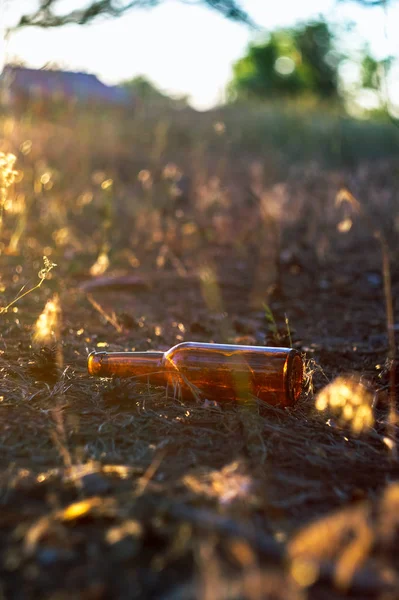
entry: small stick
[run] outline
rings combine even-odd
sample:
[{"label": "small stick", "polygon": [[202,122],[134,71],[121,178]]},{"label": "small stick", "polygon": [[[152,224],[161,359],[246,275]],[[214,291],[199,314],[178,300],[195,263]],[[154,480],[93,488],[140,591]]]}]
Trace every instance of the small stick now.
[{"label": "small stick", "polygon": [[95,300],[91,294],[87,293],[86,295],[88,300],[93,307],[94,308],[101,314],[102,317],[116,329],[118,333],[122,333],[123,329],[114,316],[108,314],[99,303]]}]

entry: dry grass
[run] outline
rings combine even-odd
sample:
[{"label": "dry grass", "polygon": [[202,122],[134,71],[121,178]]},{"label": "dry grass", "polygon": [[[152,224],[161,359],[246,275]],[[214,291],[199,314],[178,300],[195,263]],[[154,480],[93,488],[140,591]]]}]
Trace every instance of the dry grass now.
[{"label": "dry grass", "polygon": [[[178,115],[142,115],[128,121],[85,115],[52,123],[27,114],[21,119],[3,118],[0,151],[18,153],[16,167],[22,175],[5,187],[3,228],[0,243],[2,310],[0,317],[0,448],[2,452],[0,538],[2,594],[9,598],[135,598],[338,598],[350,590],[355,597],[394,597],[398,584],[397,540],[398,464],[392,451],[398,425],[392,418],[392,371],[395,367],[386,330],[383,276],[378,245],[361,221],[334,200],[342,187],[350,190],[383,231],[392,259],[398,255],[397,163],[393,160],[327,171],[316,164],[277,168],[275,157],[247,144],[237,156],[237,139],[250,139],[252,116],[234,130],[230,113],[199,116],[188,111]],[[290,410],[259,404],[227,405],[190,398],[179,399],[140,380],[93,380],[86,375],[86,357],[91,349],[162,349],[187,339],[257,344],[291,344],[306,354],[307,389],[298,405]],[[35,286],[43,255],[49,257],[48,269]],[[399,281],[392,270],[392,298],[397,296]]]}]

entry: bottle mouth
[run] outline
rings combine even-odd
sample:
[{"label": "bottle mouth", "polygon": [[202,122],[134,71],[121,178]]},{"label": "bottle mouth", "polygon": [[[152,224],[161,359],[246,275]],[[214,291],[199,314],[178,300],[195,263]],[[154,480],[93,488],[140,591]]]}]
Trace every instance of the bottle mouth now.
[{"label": "bottle mouth", "polygon": [[304,367],[302,357],[297,351],[293,350],[289,354],[286,365],[287,370],[286,387],[287,395],[291,404],[295,403],[299,398],[302,392]]},{"label": "bottle mouth", "polygon": [[106,364],[107,352],[100,352],[92,351],[88,356],[87,363],[88,373],[91,375],[97,376],[95,375],[105,376],[106,368]]}]

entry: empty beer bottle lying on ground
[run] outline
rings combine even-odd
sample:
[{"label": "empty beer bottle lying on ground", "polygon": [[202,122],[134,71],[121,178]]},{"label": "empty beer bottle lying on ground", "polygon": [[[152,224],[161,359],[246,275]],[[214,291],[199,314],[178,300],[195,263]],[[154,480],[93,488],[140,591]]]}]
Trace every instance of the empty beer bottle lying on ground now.
[{"label": "empty beer bottle lying on ground", "polygon": [[135,377],[154,385],[170,386],[186,395],[190,393],[197,397],[210,400],[231,401],[243,399],[252,395],[270,404],[292,405],[299,398],[302,389],[303,371],[303,363],[300,354],[295,350],[288,348],[281,348],[189,342],[183,342],[164,352],[92,352],[88,358],[88,368],[89,374],[102,377]]}]

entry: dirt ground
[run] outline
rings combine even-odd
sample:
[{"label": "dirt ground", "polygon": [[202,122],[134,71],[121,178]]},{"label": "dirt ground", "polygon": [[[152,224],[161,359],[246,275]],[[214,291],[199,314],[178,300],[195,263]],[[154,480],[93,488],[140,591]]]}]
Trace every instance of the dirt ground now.
[{"label": "dirt ground", "polygon": [[[368,597],[384,600],[399,598],[399,484],[399,464],[392,449],[397,425],[387,426],[389,376],[387,327],[380,245],[363,221],[342,234],[331,224],[324,230],[320,212],[314,224],[307,218],[305,234],[296,225],[285,228],[281,251],[261,250],[263,231],[246,253],[229,244],[210,243],[186,256],[175,257],[157,270],[150,254],[138,269],[108,269],[104,286],[90,276],[88,268],[54,277],[1,316],[0,357],[1,384],[0,425],[1,486],[0,491],[0,589],[2,598],[97,599],[115,598],[204,599],[336,599],[348,594],[359,600]],[[255,402],[237,406],[166,397],[164,390],[136,381],[95,379],[87,376],[87,354],[94,349],[121,350],[165,349],[183,340],[213,341],[286,346],[291,342],[305,356],[307,377],[303,395],[295,408],[285,409]],[[359,379],[374,398],[372,427],[357,435],[331,410],[315,410],[315,395],[324,385],[350,373],[354,399]],[[58,340],[54,346],[32,345],[32,328],[45,303],[56,291],[59,297]],[[36,273],[26,260],[22,271],[20,255],[0,257],[8,299]],[[370,185],[375,196],[394,169],[382,167],[380,178],[358,176],[351,186],[360,193]],[[330,185],[324,176],[299,185],[304,195]],[[399,284],[395,246],[391,247],[393,298],[397,296]],[[267,303],[275,319],[275,325],[266,316],[260,298]]]}]

